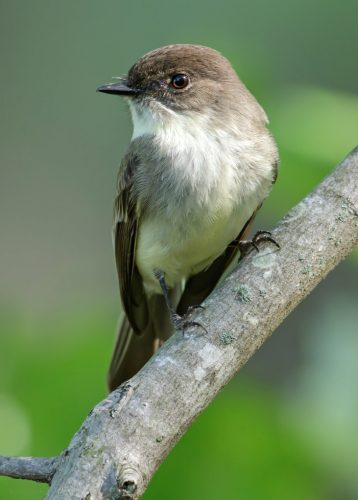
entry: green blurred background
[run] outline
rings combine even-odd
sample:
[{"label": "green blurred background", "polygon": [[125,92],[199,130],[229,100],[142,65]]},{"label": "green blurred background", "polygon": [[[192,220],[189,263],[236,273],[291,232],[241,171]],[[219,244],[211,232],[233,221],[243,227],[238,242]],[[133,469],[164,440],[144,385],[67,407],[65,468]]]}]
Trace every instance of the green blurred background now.
[{"label": "green blurred background", "polygon": [[[72,0],[2,0],[0,22],[1,52],[0,189],[0,454],[57,455],[67,444],[92,406],[106,395],[105,376],[112,345],[119,305],[111,238],[111,218],[117,168],[131,132],[128,112],[121,100],[94,93],[97,86],[123,74],[138,57],[149,50],[168,43],[187,42],[209,45],[224,53],[268,113],[281,155],[281,168],[278,181],[257,222],[257,227],[268,229],[327,174],[358,142],[357,1],[305,0],[298,2],[279,0],[206,1],[169,3],[162,0],[143,2]],[[288,319],[192,427],[155,476],[144,499],[342,500],[358,498],[358,307],[358,260],[355,254],[337,268]],[[0,499],[39,499],[45,494],[45,486],[0,477]]]}]

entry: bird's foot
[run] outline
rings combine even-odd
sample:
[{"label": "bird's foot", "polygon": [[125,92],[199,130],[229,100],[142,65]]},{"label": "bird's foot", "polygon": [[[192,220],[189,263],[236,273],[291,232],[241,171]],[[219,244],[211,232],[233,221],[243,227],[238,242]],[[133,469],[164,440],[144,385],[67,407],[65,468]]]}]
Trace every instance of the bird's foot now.
[{"label": "bird's foot", "polygon": [[272,237],[271,232],[265,231],[259,230],[261,231],[257,231],[253,238],[250,240],[241,240],[239,243],[239,248],[241,256],[240,257],[247,255],[253,247],[259,253],[259,244],[263,242],[270,242],[275,245],[280,250],[280,246]]},{"label": "bird's foot", "polygon": [[182,316],[176,313],[177,312],[172,312],[171,317],[172,322],[175,330],[181,330],[184,336],[186,329],[192,327],[198,327],[205,331],[205,333],[208,333],[206,328],[200,323],[192,320],[190,318],[193,312],[198,309],[205,309],[203,306],[199,305],[188,306],[187,312]]},{"label": "bird's foot", "polygon": [[173,325],[175,330],[181,330],[184,336],[185,330],[191,327],[201,327],[207,334],[207,331],[205,327],[199,323],[194,321],[191,321],[190,318],[193,312],[198,309],[204,309],[204,307],[200,305],[195,305],[189,306],[186,312],[183,316],[179,315],[175,310],[170,299],[168,286],[166,284],[164,272],[159,269],[154,269],[153,273],[155,277],[158,281],[162,290],[163,295],[168,309],[170,313],[171,319]]}]

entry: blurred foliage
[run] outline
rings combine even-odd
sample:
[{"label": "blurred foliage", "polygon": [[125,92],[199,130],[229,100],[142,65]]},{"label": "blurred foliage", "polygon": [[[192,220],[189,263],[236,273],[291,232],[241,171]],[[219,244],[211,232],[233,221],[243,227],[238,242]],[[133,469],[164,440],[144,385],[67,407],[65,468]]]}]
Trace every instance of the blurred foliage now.
[{"label": "blurred foliage", "polygon": [[[332,0],[303,0],[296,2],[253,0],[211,0],[170,4],[161,0],[144,3],[84,0],[53,2],[46,0],[4,0],[0,19],[1,55],[0,186],[0,340],[0,454],[54,455],[64,449],[93,405],[106,395],[105,375],[112,345],[119,299],[110,238],[111,209],[117,167],[130,136],[129,115],[122,101],[95,94],[95,88],[115,75],[123,74],[140,55],[154,47],[177,42],[201,43],[219,49],[230,59],[241,78],[266,110],[281,153],[279,178],[257,219],[256,227],[269,228],[333,169],[358,142],[358,66],[353,57],[357,50],[356,25],[358,2],[349,0],[339,4]],[[357,343],[357,257],[342,265],[299,307],[190,429],[153,478],[144,499],[213,499],[278,500],[283,499],[342,500],[358,498],[358,450]],[[0,477],[0,499],[41,499],[47,487]]]}]

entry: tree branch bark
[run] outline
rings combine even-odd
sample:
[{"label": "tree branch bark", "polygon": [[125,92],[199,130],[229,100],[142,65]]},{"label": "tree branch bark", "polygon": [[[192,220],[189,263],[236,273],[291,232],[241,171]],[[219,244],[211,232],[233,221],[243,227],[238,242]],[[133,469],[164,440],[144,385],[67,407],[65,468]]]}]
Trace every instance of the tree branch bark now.
[{"label": "tree branch bark", "polygon": [[[139,373],[112,393],[92,410],[65,452],[56,459],[0,458],[0,474],[47,481],[51,484],[46,499],[137,499],[143,494],[151,478],[161,463],[193,421],[284,319],[313,289],[358,243],[358,146],[319,186],[284,217],[272,233],[281,246],[280,252],[268,244],[257,254],[252,252],[214,292],[205,302],[205,310],[195,315],[195,320],[206,326],[207,334],[198,329],[174,334]],[[33,459],[29,474],[25,469],[7,467],[5,463],[23,465]]]},{"label": "tree branch bark", "polygon": [[57,468],[60,457],[39,458],[25,457],[0,457],[0,476],[6,476],[18,479],[29,479],[37,482],[50,483],[53,476]]}]

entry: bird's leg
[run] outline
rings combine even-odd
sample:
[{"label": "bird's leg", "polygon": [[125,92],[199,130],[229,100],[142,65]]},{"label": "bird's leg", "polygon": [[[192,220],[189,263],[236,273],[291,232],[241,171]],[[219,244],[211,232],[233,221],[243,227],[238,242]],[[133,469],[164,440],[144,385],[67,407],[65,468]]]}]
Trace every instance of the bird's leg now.
[{"label": "bird's leg", "polygon": [[253,247],[258,253],[259,249],[259,244],[263,242],[270,242],[275,245],[280,250],[280,246],[272,237],[271,232],[259,230],[254,236],[251,240],[242,240],[238,243],[241,256],[240,258],[248,254]]},{"label": "bird's leg", "polygon": [[186,313],[182,317],[177,313],[174,308],[169,294],[169,290],[165,280],[164,272],[159,269],[155,269],[153,272],[155,277],[159,283],[167,306],[171,317],[172,324],[176,330],[180,330],[184,333],[186,328],[193,326],[201,327],[207,334],[207,330],[200,323],[190,320],[190,317],[194,310],[199,309],[204,309],[204,307],[200,305],[189,306]]},{"label": "bird's leg", "polygon": [[154,269],[153,273],[155,277],[158,281],[162,291],[165,301],[165,302],[172,317],[176,314],[175,310],[172,304],[171,299],[169,295],[169,290],[165,280],[165,277],[164,272],[159,269],[155,268],[157,269]]}]

